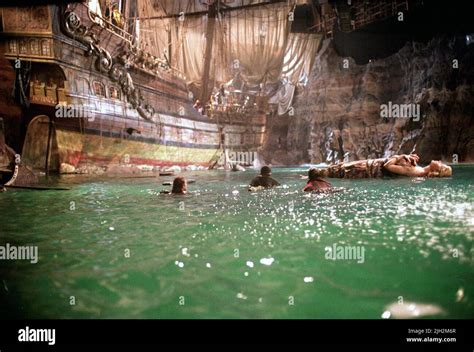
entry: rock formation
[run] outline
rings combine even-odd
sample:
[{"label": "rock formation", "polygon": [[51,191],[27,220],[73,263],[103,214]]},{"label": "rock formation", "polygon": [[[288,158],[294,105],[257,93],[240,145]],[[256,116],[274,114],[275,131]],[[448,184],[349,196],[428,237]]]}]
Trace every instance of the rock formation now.
[{"label": "rock formation", "polygon": [[[465,37],[438,36],[425,43],[408,41],[396,54],[358,66],[352,58],[339,56],[331,40],[325,41],[316,58],[307,86],[298,88],[293,104],[294,115],[275,116],[269,120],[267,140],[262,155],[267,163],[278,164],[292,164],[328,162],[382,157],[398,153],[408,153],[414,150],[422,157],[422,162],[439,159],[449,162],[461,162],[474,161],[474,45],[468,45]],[[381,117],[382,104],[415,104],[420,110],[420,117]]]}]

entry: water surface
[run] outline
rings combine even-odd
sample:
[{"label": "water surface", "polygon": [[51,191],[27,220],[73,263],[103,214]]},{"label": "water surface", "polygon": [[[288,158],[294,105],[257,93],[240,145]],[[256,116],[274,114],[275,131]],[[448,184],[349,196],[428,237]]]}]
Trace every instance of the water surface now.
[{"label": "water surface", "polygon": [[[411,180],[407,178],[378,180],[333,180],[334,185],[346,188],[342,193],[319,195],[300,192],[305,183],[297,177],[306,170],[298,168],[274,169],[274,176],[284,185],[280,188],[256,193],[247,192],[246,184],[255,174],[254,170],[238,173],[219,171],[187,173],[196,183],[190,185],[191,194],[184,196],[164,196],[157,194],[171,178],[113,179],[86,180],[77,177],[61,178],[59,185],[69,184],[71,191],[46,191],[10,190],[0,195],[0,244],[38,245],[39,261],[36,265],[25,261],[0,261],[0,316],[27,318],[380,318],[386,306],[399,300],[436,305],[443,311],[433,318],[474,318],[474,269],[472,259],[474,227],[474,166],[454,167],[454,177],[449,179]],[[327,248],[335,245],[364,248],[364,260],[330,260],[326,258]]]}]

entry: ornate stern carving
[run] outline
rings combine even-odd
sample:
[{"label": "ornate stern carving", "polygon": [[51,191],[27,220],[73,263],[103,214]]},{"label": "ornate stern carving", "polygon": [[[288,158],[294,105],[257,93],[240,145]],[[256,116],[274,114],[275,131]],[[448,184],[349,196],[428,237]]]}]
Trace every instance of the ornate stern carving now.
[{"label": "ornate stern carving", "polygon": [[122,56],[116,60],[112,59],[111,55],[107,50],[100,46],[100,42],[96,35],[91,30],[81,23],[81,20],[77,14],[71,11],[67,11],[63,13],[62,28],[65,34],[71,38],[78,41],[87,47],[86,54],[95,57],[95,68],[100,72],[108,75],[113,82],[118,82],[123,92],[134,109],[136,109],[140,116],[146,120],[153,121],[153,117],[155,112],[154,108],[145,102],[140,90],[134,86],[132,77],[127,69],[127,64],[128,60],[124,60]]}]

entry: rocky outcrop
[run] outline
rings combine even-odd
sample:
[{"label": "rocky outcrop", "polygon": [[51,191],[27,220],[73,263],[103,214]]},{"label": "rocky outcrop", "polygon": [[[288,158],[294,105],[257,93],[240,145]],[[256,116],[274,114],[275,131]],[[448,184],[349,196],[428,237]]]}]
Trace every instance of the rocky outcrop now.
[{"label": "rocky outcrop", "polygon": [[[381,157],[397,153],[408,153],[414,150],[421,156],[424,163],[432,159],[440,159],[448,162],[457,161],[474,161],[474,45],[467,45],[464,37],[436,37],[427,43],[408,42],[399,52],[386,58],[375,60],[364,65],[357,65],[353,59],[339,56],[330,40],[326,41],[317,56],[307,86],[298,89],[293,104],[295,116],[275,116],[269,120],[267,140],[262,154],[269,164],[291,164],[329,162],[337,160],[354,160]],[[414,107],[408,117],[394,117],[396,107]],[[388,115],[381,114],[385,108],[391,108]],[[416,114],[419,106],[420,117]]]}]

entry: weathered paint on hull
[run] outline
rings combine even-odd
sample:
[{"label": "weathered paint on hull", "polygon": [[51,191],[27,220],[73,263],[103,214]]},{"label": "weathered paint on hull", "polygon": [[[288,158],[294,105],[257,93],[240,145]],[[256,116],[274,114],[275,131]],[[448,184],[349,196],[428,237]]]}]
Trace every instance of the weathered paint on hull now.
[{"label": "weathered paint on hull", "polygon": [[85,135],[78,132],[57,129],[56,132],[57,143],[60,163],[67,163],[76,167],[89,163],[98,164],[127,164],[161,166],[187,166],[192,165],[208,167],[215,161],[219,159],[222,151],[218,148],[213,149],[209,148],[205,149],[190,147],[173,146],[149,143],[133,140],[121,139],[114,137],[91,135]]}]

